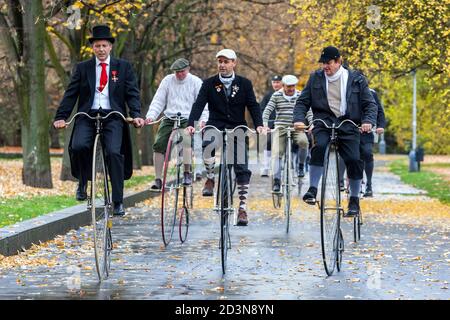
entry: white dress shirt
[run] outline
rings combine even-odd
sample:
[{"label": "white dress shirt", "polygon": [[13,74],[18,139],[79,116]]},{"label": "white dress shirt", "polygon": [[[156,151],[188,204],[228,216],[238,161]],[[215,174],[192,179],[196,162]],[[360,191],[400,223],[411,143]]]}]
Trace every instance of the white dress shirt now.
[{"label": "white dress shirt", "polygon": [[98,89],[100,85],[100,79],[102,70],[102,66],[100,65],[101,61],[97,57],[95,58],[96,62],[96,77],[95,92],[93,104],[91,109],[99,109],[100,107],[103,109],[111,109],[109,98],[109,85],[110,81],[109,76],[110,72],[110,55],[109,57],[103,62],[107,64],[106,67],[106,71],[108,79],[107,83],[103,90],[100,92]]}]

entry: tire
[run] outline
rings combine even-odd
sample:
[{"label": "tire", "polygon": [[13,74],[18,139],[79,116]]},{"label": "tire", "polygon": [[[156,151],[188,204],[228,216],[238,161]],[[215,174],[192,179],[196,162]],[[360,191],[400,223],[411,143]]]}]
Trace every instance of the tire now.
[{"label": "tire", "polygon": [[231,205],[231,187],[228,175],[229,169],[225,168],[221,165],[220,172],[220,177],[218,194],[220,195],[220,206],[219,204],[220,212],[221,238],[220,239],[221,259],[222,271],[224,275],[226,273],[227,261],[228,250],[230,247],[229,222],[229,209]]},{"label": "tire", "polygon": [[176,143],[178,140],[178,131],[174,130],[171,134],[166,151],[163,171],[163,175],[161,201],[161,229],[163,242],[165,246],[168,246],[172,238],[176,221],[177,212],[179,207],[180,174],[181,161],[180,152],[182,152],[180,143]]},{"label": "tire", "polygon": [[105,280],[109,273],[112,245],[111,232],[111,207],[110,190],[108,182],[108,172],[105,163],[105,158],[100,135],[96,135],[94,143],[92,168],[91,191],[90,197],[91,205],[91,214],[94,238],[94,251],[96,268],[99,281]]},{"label": "tire", "polygon": [[324,157],[324,171],[322,179],[320,212],[321,240],[322,254],[325,271],[329,276],[333,274],[338,256],[340,224],[340,215],[341,211],[340,204],[340,196],[338,176],[338,158],[335,146],[330,143],[326,149]]},{"label": "tire", "polygon": [[[284,206],[284,211],[286,226],[286,233],[289,233],[290,220],[291,210],[291,181],[290,176],[291,168],[289,164],[290,162],[288,158],[288,154],[290,154],[290,152],[286,152],[285,157],[284,172],[283,176],[284,190],[283,194]],[[291,147],[287,146],[286,149]]]},{"label": "tire", "polygon": [[187,207],[181,207],[179,210],[179,238],[182,243],[186,241],[188,233],[189,227],[189,211]]}]

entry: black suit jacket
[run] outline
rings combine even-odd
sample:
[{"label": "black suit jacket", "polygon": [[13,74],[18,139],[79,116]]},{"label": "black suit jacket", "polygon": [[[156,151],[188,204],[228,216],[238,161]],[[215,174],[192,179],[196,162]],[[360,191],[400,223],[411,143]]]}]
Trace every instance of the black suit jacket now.
[{"label": "black suit jacket", "polygon": [[[126,103],[129,109],[129,113],[132,118],[141,117],[140,106],[140,96],[135,76],[130,63],[124,60],[111,57],[110,62],[109,81],[109,99],[112,110],[118,111],[126,116],[128,113],[126,107]],[[92,106],[95,94],[96,75],[95,56],[93,58],[79,63],[73,68],[71,79],[55,116],[55,120],[67,120],[71,113],[78,99],[78,112],[88,112]],[[112,71],[116,72],[117,81],[112,81]]]},{"label": "black suit jacket", "polygon": [[[306,123],[306,114],[310,107],[312,109],[314,119],[321,119],[331,121],[335,121],[336,117],[329,107],[326,90],[326,79],[323,70],[317,70],[311,74],[307,83],[296,103],[294,110],[294,122],[301,122]],[[358,72],[349,70],[349,75],[346,94],[347,108],[346,114],[341,119],[349,119],[353,121],[357,124],[366,123],[370,123],[376,126],[377,114],[377,105],[368,87],[367,82],[363,76]]]},{"label": "black suit jacket", "polygon": [[[128,115],[126,105],[128,106],[129,114],[132,118],[141,117],[140,95],[135,76],[130,63],[124,60],[111,57],[108,80],[110,105],[112,110],[121,112],[124,116]],[[76,64],[73,70],[70,82],[65,92],[64,96],[56,113],[54,120],[67,120],[76,104],[78,100],[77,112],[89,112],[92,106],[94,100],[96,80],[96,61],[95,56],[93,58]],[[123,136],[122,151],[125,157],[124,168],[125,179],[129,179],[132,174],[132,154],[130,134],[128,126],[124,126]],[[80,173],[75,170],[76,166],[72,165],[72,175],[78,179]],[[72,136],[69,145],[69,152],[72,164],[73,160],[71,152]],[[118,79],[113,82],[112,75],[113,71]]]},{"label": "black suit jacket", "polygon": [[234,96],[227,97],[225,91],[225,87],[220,80],[218,74],[205,80],[202,85],[196,100],[193,105],[188,121],[188,125],[193,126],[195,121],[198,121],[206,104],[208,104],[209,116],[207,124],[216,126],[220,129],[230,129],[240,125],[246,125],[245,114],[245,108],[247,107],[253,120],[255,127],[263,126],[261,111],[256,99],[251,81],[243,77],[236,75],[231,87],[236,92]]}]

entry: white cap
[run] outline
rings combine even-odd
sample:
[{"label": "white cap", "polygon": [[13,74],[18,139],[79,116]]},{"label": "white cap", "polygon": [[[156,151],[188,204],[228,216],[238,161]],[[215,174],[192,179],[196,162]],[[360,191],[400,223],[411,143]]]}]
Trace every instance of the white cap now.
[{"label": "white cap", "polygon": [[282,83],[286,85],[296,85],[298,82],[298,78],[293,75],[284,75],[282,79]]},{"label": "white cap", "polygon": [[237,59],[237,55],[236,54],[233,50],[229,49],[222,49],[216,54],[216,58],[222,56],[228,59],[235,60]]}]

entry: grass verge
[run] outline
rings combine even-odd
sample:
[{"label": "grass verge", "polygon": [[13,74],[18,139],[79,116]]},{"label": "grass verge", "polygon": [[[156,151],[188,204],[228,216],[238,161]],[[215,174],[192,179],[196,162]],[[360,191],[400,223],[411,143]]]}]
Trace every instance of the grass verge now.
[{"label": "grass verge", "polygon": [[[450,204],[450,187],[447,181],[438,174],[426,170],[435,166],[431,165],[422,166],[420,172],[409,172],[408,163],[404,160],[397,160],[390,163],[389,168],[391,172],[400,176],[402,181],[413,186],[426,191],[430,197],[439,199],[443,204]],[[447,167],[447,164],[436,164],[436,167]]]},{"label": "grass verge", "polygon": [[[60,196],[37,196],[29,198],[21,197],[0,199],[0,228],[45,214],[82,203],[77,201],[76,202],[74,195],[62,195]],[[134,187],[151,182],[154,177],[152,176],[135,176],[125,182],[125,189]]]}]

